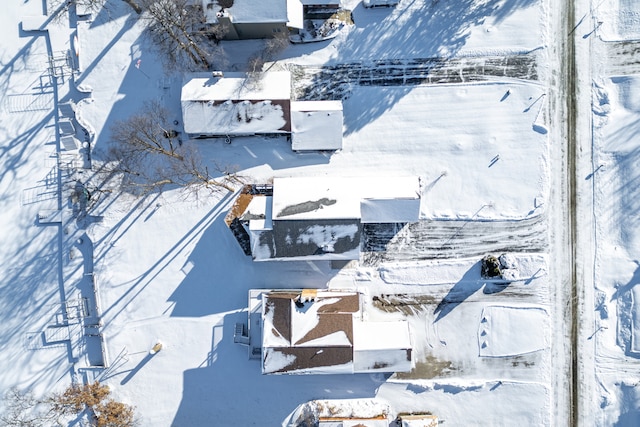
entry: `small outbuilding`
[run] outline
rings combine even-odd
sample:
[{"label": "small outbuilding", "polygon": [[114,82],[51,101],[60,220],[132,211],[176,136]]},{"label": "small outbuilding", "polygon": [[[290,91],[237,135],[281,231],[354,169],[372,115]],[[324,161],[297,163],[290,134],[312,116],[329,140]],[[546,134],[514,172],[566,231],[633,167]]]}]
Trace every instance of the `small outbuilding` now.
[{"label": "small outbuilding", "polygon": [[338,150],[342,148],[343,126],[343,110],[341,101],[295,101],[291,103],[291,115],[292,131],[291,138],[292,148],[294,151],[323,150]]}]

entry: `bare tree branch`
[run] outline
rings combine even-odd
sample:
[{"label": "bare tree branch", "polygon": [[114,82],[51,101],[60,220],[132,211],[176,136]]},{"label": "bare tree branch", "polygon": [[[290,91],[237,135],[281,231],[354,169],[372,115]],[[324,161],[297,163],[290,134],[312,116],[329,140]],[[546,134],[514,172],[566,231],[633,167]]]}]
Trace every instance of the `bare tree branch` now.
[{"label": "bare tree branch", "polygon": [[150,37],[163,57],[167,59],[168,68],[189,68],[189,64],[197,69],[210,69],[214,49],[211,45],[215,45],[222,37],[225,31],[224,26],[207,26],[201,3],[188,0],[138,0],[139,5],[145,12],[142,18],[148,21],[147,31]]},{"label": "bare tree branch", "polygon": [[194,144],[190,142],[182,143],[179,135],[168,118],[168,113],[157,101],[147,103],[139,113],[126,120],[115,123],[112,129],[113,144],[108,155],[108,167],[103,171],[110,175],[119,174],[122,178],[120,186],[122,190],[138,194],[147,194],[154,191],[160,191],[167,186],[175,186],[194,191],[205,189],[212,191],[234,191],[234,186],[242,180],[228,167],[224,168],[214,163],[214,172],[218,173],[219,179],[209,174],[209,167]]}]

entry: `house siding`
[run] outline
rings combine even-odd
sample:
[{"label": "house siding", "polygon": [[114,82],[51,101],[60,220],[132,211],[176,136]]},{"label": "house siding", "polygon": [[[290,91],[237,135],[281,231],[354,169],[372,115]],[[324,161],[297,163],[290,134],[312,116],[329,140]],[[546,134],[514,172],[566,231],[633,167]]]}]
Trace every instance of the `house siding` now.
[{"label": "house siding", "polygon": [[287,34],[288,29],[287,28],[286,23],[281,23],[276,22],[272,23],[234,23],[233,25],[238,39],[254,39],[271,38],[281,34]]}]

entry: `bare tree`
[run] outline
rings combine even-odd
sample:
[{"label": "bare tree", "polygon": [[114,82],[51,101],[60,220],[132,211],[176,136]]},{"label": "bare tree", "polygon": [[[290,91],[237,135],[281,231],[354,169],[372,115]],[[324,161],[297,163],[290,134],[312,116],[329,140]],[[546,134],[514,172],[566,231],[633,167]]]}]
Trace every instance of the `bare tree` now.
[{"label": "bare tree", "polygon": [[276,33],[274,37],[266,39],[264,41],[263,49],[249,58],[248,63],[248,71],[250,80],[259,80],[262,72],[264,71],[264,66],[267,62],[271,61],[290,44],[288,33],[284,33]]},{"label": "bare tree", "polygon": [[142,9],[136,2],[135,0],[122,0],[125,2],[131,7],[133,8],[136,13],[141,14],[143,10]]},{"label": "bare tree", "polygon": [[97,13],[104,7],[107,0],[49,0],[49,10],[56,11],[59,15],[63,15],[62,11],[63,12],[68,12],[69,8],[73,6],[77,8],[81,8],[85,13]]},{"label": "bare tree", "polygon": [[48,400],[54,412],[67,415],[79,413],[88,408],[92,409],[109,396],[110,392],[108,387],[97,382],[91,384],[81,385],[71,385],[63,393],[55,394]]},{"label": "bare tree", "polygon": [[144,194],[154,191],[161,191],[165,186],[173,185],[196,191],[202,187],[212,191],[221,190],[233,191],[232,185],[239,180],[234,171],[214,163],[211,170],[218,173],[219,178],[214,178],[210,172],[210,168],[202,158],[196,146],[190,143],[183,144],[178,133],[169,119],[167,110],[157,101],[146,103],[140,112],[126,120],[115,123],[112,129],[113,144],[109,152],[108,159],[111,166],[106,169],[110,174],[116,173],[122,176],[121,189],[134,193]]},{"label": "bare tree", "polygon": [[207,26],[201,3],[190,0],[138,0],[139,6],[144,10],[143,19],[148,20],[148,33],[161,54],[167,61],[167,65],[171,68],[192,66],[198,69],[209,69],[211,64],[213,47],[223,35],[224,27]]},{"label": "bare tree", "polygon": [[12,388],[5,393],[3,397],[3,404],[4,408],[0,411],[0,426],[13,427],[39,427],[45,425],[52,425],[55,421],[56,415],[45,402],[37,398],[29,391],[23,392],[16,388]]}]

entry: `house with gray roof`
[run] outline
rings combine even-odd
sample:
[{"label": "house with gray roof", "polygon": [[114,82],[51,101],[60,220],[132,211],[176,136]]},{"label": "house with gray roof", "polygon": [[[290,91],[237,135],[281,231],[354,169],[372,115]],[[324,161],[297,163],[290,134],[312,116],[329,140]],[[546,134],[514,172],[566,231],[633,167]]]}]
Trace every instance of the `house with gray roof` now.
[{"label": "house with gray roof", "polygon": [[420,221],[421,193],[420,179],[414,176],[404,177],[310,177],[274,178],[272,185],[246,186],[237,197],[225,220],[246,254],[251,256],[256,261],[279,260],[359,260],[363,224],[402,224]]}]

